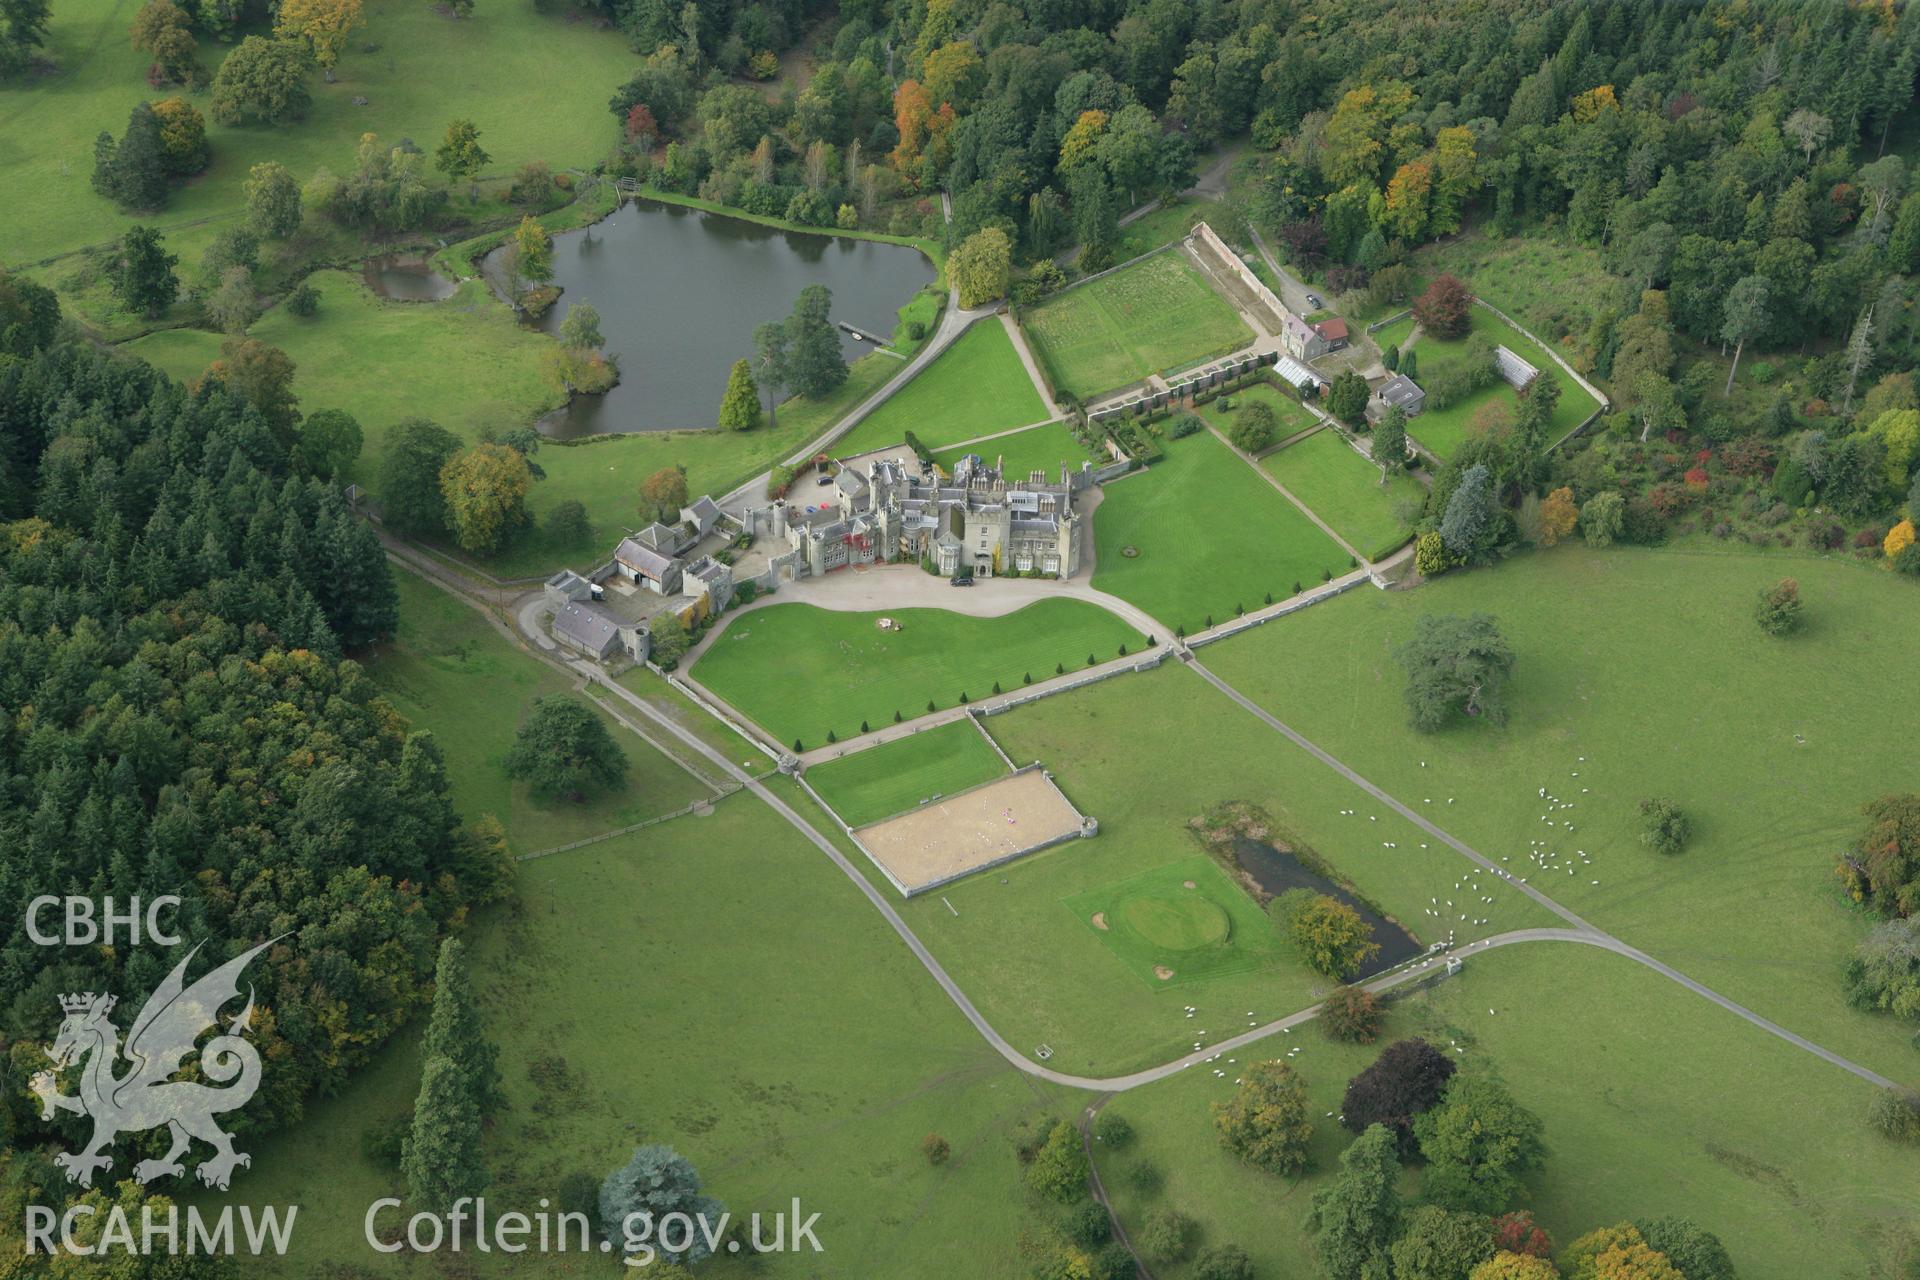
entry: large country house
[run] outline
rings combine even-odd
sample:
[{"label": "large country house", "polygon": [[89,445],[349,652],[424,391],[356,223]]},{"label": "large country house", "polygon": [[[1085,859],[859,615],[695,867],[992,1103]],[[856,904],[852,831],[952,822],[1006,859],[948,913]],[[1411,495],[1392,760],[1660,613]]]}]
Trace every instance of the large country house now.
[{"label": "large country house", "polygon": [[1010,481],[976,454],[956,462],[951,478],[945,481],[906,458],[877,458],[866,462],[865,473],[843,466],[833,481],[830,500],[804,512],[778,504],[769,512],[774,536],[786,538],[792,552],[781,559],[794,576],[820,575],[852,565],[903,560],[924,562],[942,575],[969,573],[980,578],[1014,573],[1065,578],[1079,571],[1083,522],[1075,501],[1094,486],[1090,462],[1075,471],[1062,462],[1057,483],[1037,469],[1020,481]]}]

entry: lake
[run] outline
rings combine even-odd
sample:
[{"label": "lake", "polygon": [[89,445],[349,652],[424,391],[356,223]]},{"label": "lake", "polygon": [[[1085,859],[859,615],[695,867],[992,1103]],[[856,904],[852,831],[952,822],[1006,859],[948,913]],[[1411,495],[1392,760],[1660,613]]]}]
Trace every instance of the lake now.
[{"label": "lake", "polygon": [[[713,427],[732,363],[753,354],[752,334],[757,325],[786,317],[803,287],[821,283],[833,292],[832,318],[884,337],[892,335],[898,309],[935,278],[932,263],[912,247],[822,235],[792,233],[683,207],[642,200],[629,202],[595,226],[557,235],[553,239],[554,283],[564,289],[560,299],[537,324],[556,334],[570,304],[591,303],[599,312],[607,350],[618,357],[622,381],[604,396],[575,396],[567,408],[541,422],[543,432],[562,439],[594,434]],[[873,348],[842,333],[842,346],[849,360]],[[485,259],[489,279],[499,281],[499,249]]]}]

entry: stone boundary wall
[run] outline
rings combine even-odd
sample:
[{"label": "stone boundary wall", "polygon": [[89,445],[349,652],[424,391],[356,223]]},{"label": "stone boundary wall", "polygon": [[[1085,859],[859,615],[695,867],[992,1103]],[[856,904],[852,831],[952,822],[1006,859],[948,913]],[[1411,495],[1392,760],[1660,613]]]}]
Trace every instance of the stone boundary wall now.
[{"label": "stone boundary wall", "polygon": [[1205,220],[1195,225],[1189,234],[1189,239],[1198,239],[1214,252],[1252,294],[1272,311],[1274,320],[1282,325],[1291,312],[1285,305],[1251,270],[1238,254],[1229,248]]},{"label": "stone boundary wall", "polygon": [[991,705],[981,704],[972,714],[990,716],[1058,694],[1069,692],[1118,676],[1156,668],[1165,661],[1168,646],[1163,644],[1152,648],[1140,661],[1128,664],[1109,663],[1070,682],[1043,690],[1005,696]]},{"label": "stone boundary wall", "polygon": [[1359,570],[1291,600],[1255,612],[1187,638],[1185,644],[1190,649],[1198,648],[1308,607],[1339,595],[1372,580],[1367,571]]}]

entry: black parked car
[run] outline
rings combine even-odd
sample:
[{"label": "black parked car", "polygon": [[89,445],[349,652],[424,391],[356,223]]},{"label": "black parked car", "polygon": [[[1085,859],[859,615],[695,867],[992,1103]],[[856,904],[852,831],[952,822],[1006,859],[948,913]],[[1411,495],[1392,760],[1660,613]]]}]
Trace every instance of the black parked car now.
[{"label": "black parked car", "polygon": [[950,579],[950,585],[956,587],[971,587],[974,583],[974,579],[970,576],[955,576]]}]

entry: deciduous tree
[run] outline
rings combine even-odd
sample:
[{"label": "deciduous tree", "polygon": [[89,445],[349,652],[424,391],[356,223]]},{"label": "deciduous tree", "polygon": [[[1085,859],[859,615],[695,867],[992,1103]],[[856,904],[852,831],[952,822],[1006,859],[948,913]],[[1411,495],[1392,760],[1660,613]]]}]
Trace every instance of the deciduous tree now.
[{"label": "deciduous tree", "polygon": [[302,117],[312,101],[306,79],[313,66],[312,55],[304,41],[248,36],[222,61],[211,85],[211,111],[216,123],[229,126],[283,122]]},{"label": "deciduous tree", "polygon": [[1353,908],[1329,896],[1321,895],[1293,916],[1292,937],[1306,963],[1317,971],[1330,977],[1345,978],[1380,951],[1372,939],[1371,929]]},{"label": "deciduous tree", "polygon": [[640,485],[641,513],[646,519],[668,521],[677,519],[679,513],[687,504],[689,496],[685,468],[681,466],[661,468],[647,477]]},{"label": "deciduous tree", "polygon": [[1803,623],[1803,604],[1797,581],[1786,577],[1773,586],[1761,591],[1755,607],[1755,619],[1762,631],[1771,636],[1784,636],[1798,630]]},{"label": "deciduous tree", "polygon": [[1579,510],[1574,501],[1571,487],[1562,486],[1550,492],[1540,505],[1540,540],[1542,545],[1550,547],[1555,545],[1573,531],[1579,519]]},{"label": "deciduous tree", "polygon": [[1385,1011],[1378,997],[1366,988],[1343,984],[1335,987],[1321,1006],[1319,1016],[1322,1028],[1330,1038],[1351,1043],[1371,1043],[1376,1037]]},{"label": "deciduous tree", "polygon": [[1239,448],[1249,453],[1256,453],[1272,444],[1277,431],[1277,419],[1271,407],[1262,400],[1247,400],[1235,411],[1228,429],[1229,439]]},{"label": "deciduous tree", "polygon": [[1540,1119],[1513,1098],[1504,1085],[1489,1076],[1455,1075],[1439,1103],[1414,1119],[1414,1131],[1428,1166],[1423,1187],[1434,1202],[1478,1214],[1496,1213],[1509,1206],[1521,1190],[1520,1175],[1537,1167],[1544,1156]]},{"label": "deciduous tree", "polygon": [[443,467],[440,478],[450,531],[463,549],[483,555],[499,551],[514,532],[528,522],[525,499],[533,479],[527,459],[521,452],[504,444],[482,443],[452,457]]},{"label": "deciduous tree", "polygon": [[477,176],[492,159],[479,143],[479,132],[471,120],[462,118],[451,121],[436,152],[435,166],[448,177],[449,182],[468,182],[470,189],[470,202],[477,204],[478,192]]},{"label": "deciduous tree", "polygon": [[1408,464],[1408,453],[1405,412],[1395,405],[1387,411],[1372,430],[1370,447],[1372,459],[1381,468],[1383,486],[1391,476],[1404,472]]},{"label": "deciduous tree", "polygon": [[440,482],[442,468],[460,449],[460,441],[448,431],[430,420],[416,417],[402,420],[392,431],[381,465],[380,486],[383,520],[387,526],[406,535],[431,536],[447,531],[447,509]]},{"label": "deciduous tree", "polygon": [[1396,1186],[1400,1170],[1394,1133],[1383,1125],[1371,1124],[1340,1156],[1340,1172],[1328,1186],[1315,1194],[1307,1226],[1313,1232],[1313,1247],[1329,1280],[1361,1280],[1385,1273],[1387,1251],[1400,1223],[1401,1205]]},{"label": "deciduous tree", "polygon": [[785,323],[784,382],[797,394],[814,399],[828,395],[846,381],[847,368],[838,333],[831,322],[831,292],[823,285],[811,285],[803,289],[792,312]]},{"label": "deciduous tree", "polygon": [[557,694],[538,699],[516,733],[515,740],[503,763],[508,777],[528,782],[538,796],[582,801],[593,792],[617,787],[625,777],[628,762],[599,713],[577,698]]},{"label": "deciduous tree", "polygon": [[334,69],[352,31],[362,24],[362,0],[280,0],[275,28],[276,38],[304,40],[328,82],[334,81]]},{"label": "deciduous tree", "polygon": [[1494,1250],[1483,1219],[1479,1214],[1451,1210],[1436,1204],[1422,1205],[1407,1215],[1405,1230],[1389,1249],[1394,1280],[1456,1280],[1471,1273],[1476,1266],[1492,1257]]},{"label": "deciduous tree", "polygon": [[252,165],[244,187],[249,226],[260,236],[283,239],[297,230],[301,220],[301,194],[299,185],[286,168],[277,162],[267,161]]},{"label": "deciduous tree", "polygon": [[1391,1043],[1370,1066],[1349,1081],[1339,1111],[1347,1128],[1359,1134],[1374,1124],[1383,1125],[1395,1134],[1403,1153],[1413,1153],[1412,1125],[1415,1117],[1437,1103],[1456,1070],[1455,1063],[1421,1038],[1413,1037]]},{"label": "deciduous tree", "polygon": [[973,309],[1006,296],[1011,269],[1011,244],[1005,232],[997,227],[986,227],[967,237],[949,256],[949,274],[959,294],[959,305],[965,309]]},{"label": "deciduous tree", "polygon": [[1070,1121],[1062,1120],[1054,1125],[1027,1169],[1026,1180],[1031,1188],[1046,1198],[1063,1202],[1075,1199],[1086,1193],[1088,1166],[1080,1134]]},{"label": "deciduous tree", "polygon": [[1455,339],[1465,336],[1471,325],[1471,298],[1464,284],[1451,274],[1443,273],[1434,279],[1412,305],[1414,317],[1424,331],[1443,339]]},{"label": "deciduous tree", "polygon": [[310,475],[338,480],[358,457],[363,446],[363,432],[357,420],[343,410],[322,408],[308,415],[301,427],[298,454],[301,464]]},{"label": "deciduous tree", "polygon": [[1212,1104],[1213,1122],[1224,1146],[1245,1161],[1271,1173],[1288,1176],[1305,1171],[1312,1125],[1307,1118],[1305,1080],[1286,1062],[1270,1061],[1243,1068],[1242,1082],[1230,1100]]}]

